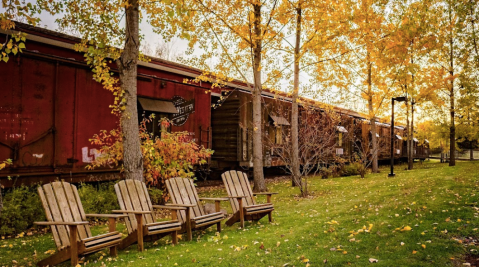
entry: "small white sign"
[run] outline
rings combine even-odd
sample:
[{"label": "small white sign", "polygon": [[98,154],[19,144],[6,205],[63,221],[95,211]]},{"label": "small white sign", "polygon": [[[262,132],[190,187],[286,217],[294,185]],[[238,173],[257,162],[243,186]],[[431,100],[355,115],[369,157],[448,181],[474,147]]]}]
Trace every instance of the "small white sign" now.
[{"label": "small white sign", "polygon": [[336,154],[339,155],[343,155],[343,148],[336,148]]}]

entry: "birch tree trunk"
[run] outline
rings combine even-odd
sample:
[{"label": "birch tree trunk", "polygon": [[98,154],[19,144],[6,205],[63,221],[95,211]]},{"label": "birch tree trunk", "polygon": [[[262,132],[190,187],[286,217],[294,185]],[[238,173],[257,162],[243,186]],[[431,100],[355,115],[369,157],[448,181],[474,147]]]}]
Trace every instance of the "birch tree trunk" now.
[{"label": "birch tree trunk", "polygon": [[[454,79],[450,78],[450,120],[451,118],[450,125],[450,155],[449,166],[455,166],[455,108],[454,85]],[[453,46],[454,44],[452,34],[452,27],[451,28],[450,37],[449,41],[450,47],[450,76],[453,77],[454,75],[454,51]],[[449,8],[449,19],[452,26],[452,7],[450,3]]]},{"label": "birch tree trunk", "polygon": [[125,104],[125,109],[122,113],[121,118],[121,124],[123,137],[124,161],[125,175],[126,179],[131,179],[143,181],[143,161],[140,143],[139,132],[139,126],[137,108],[137,64],[139,53],[139,7],[138,0],[132,0],[125,11],[126,25],[125,30],[126,36],[124,49],[120,57],[116,62],[119,70],[120,84],[121,89],[125,92],[126,103]]},{"label": "birch tree trunk", "polygon": [[371,126],[372,144],[372,172],[374,173],[378,173],[378,145],[376,133],[376,120],[374,112],[373,102],[372,81],[372,64],[370,60],[370,55],[368,51],[367,53],[368,76],[367,80],[368,88],[367,90],[369,98],[368,99],[368,107],[370,119]]},{"label": "birch tree trunk", "polygon": [[413,169],[414,155],[414,103],[412,99],[411,104],[411,124],[410,128],[411,132],[410,136],[411,140],[410,146],[411,144],[410,151],[410,156],[408,160],[408,169],[411,170]]},{"label": "birch tree trunk", "polygon": [[253,157],[254,189],[255,192],[261,192],[266,191],[266,187],[264,179],[263,166],[263,153],[262,130],[262,111],[261,106],[262,102],[261,95],[262,88],[261,73],[262,46],[261,35],[262,35],[261,28],[261,4],[254,4],[253,37],[252,43],[253,47],[253,68],[254,80],[253,101]]},{"label": "birch tree trunk", "polygon": [[[301,28],[302,10],[300,5],[297,9],[296,41],[295,45],[294,58],[294,85],[292,97],[292,107],[291,126],[292,148],[291,154],[292,156],[292,186],[301,186],[301,178],[299,156],[299,131],[298,127],[299,122],[298,105],[297,101],[299,93],[299,80],[300,50],[300,38]],[[303,192],[303,195],[307,194],[307,192]]]}]

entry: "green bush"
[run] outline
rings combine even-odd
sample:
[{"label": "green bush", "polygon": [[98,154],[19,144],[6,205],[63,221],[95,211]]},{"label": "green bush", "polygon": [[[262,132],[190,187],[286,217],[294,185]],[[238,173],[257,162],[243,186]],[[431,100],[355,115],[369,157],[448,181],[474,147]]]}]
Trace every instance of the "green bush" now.
[{"label": "green bush", "polygon": [[148,190],[152,204],[153,205],[163,205],[164,203],[163,191],[155,187],[149,187]]},{"label": "green bush", "polygon": [[0,216],[0,235],[8,235],[20,233],[33,226],[33,221],[44,221],[45,217],[42,205],[35,186],[30,187],[25,186],[15,187],[6,193],[3,202],[4,206]]},{"label": "green bush", "polygon": [[356,162],[354,162],[347,165],[344,165],[341,171],[341,176],[351,176],[358,175],[360,174],[360,170],[361,168],[360,163]]},{"label": "green bush", "polygon": [[[79,186],[78,191],[85,213],[90,214],[111,214],[111,210],[116,210],[120,209],[114,187],[115,182],[109,182],[103,183],[96,185],[83,183]],[[106,220],[106,218],[102,218],[100,219]]]}]

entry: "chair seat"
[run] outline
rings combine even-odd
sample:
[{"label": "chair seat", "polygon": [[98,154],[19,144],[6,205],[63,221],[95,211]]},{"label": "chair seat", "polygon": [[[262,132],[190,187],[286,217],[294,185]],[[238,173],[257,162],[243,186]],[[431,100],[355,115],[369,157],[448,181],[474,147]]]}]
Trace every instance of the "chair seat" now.
[{"label": "chair seat", "polygon": [[260,204],[256,205],[246,206],[244,207],[245,213],[245,215],[249,215],[261,213],[266,213],[270,212],[274,210],[273,204],[271,203],[267,203],[263,204]]},{"label": "chair seat", "polygon": [[224,213],[220,212],[217,212],[213,213],[197,217],[196,217],[192,219],[193,226],[194,228],[198,228],[204,226],[214,224],[223,220],[225,217]]},{"label": "chair seat", "polygon": [[113,232],[112,232],[105,234],[96,236],[88,238],[82,240],[82,242],[84,246],[84,253],[90,253],[95,252],[99,250],[101,250],[107,247],[115,246],[119,244],[121,240],[122,236],[122,234],[117,231]]},{"label": "chair seat", "polygon": [[145,226],[148,235],[152,235],[169,232],[182,230],[181,229],[181,223],[177,220],[172,220],[170,221],[158,222],[147,224]]}]

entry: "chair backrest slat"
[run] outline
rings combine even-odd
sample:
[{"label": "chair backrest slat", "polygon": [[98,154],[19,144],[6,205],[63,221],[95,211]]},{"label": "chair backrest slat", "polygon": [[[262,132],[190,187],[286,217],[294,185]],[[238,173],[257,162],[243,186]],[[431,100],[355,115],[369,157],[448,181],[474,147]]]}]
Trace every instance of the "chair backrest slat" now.
[{"label": "chair backrest slat", "polygon": [[[149,197],[147,189],[145,192],[144,187],[144,183],[134,180],[136,181],[133,181],[134,186],[136,189],[138,197],[141,207],[143,211],[151,211],[153,210],[151,204],[152,203],[147,201],[147,197],[149,201]],[[144,214],[143,217],[145,218],[143,218],[146,224],[149,224],[155,222],[155,220],[153,214]]]},{"label": "chair backrest slat", "polygon": [[[61,182],[60,187],[59,187],[62,192],[65,196],[69,207],[69,211],[73,219],[73,221],[86,221],[86,217],[84,215],[82,218],[80,208],[77,202],[77,199],[72,189],[73,185],[69,184],[70,183]],[[87,232],[85,225],[81,225],[77,227],[79,236],[80,239],[84,239],[88,237],[90,237]]]},{"label": "chair backrest slat", "polygon": [[193,216],[193,217],[197,217],[201,216],[206,215],[202,204],[200,200],[199,199],[197,192],[192,179],[186,178],[177,177],[172,179],[177,179],[177,183],[180,187],[180,185],[184,187],[187,193],[187,195],[191,204],[195,204],[197,205],[192,208]]},{"label": "chair backrest slat", "polygon": [[[172,203],[177,204],[184,204],[181,194],[177,185],[177,182],[171,178],[166,180],[166,184]],[[186,221],[186,213],[184,210],[180,210],[177,214],[178,216],[178,220],[182,223]]]},{"label": "chair backrest slat", "polygon": [[[83,221],[87,221],[85,213],[79,196],[78,191],[76,186],[72,185],[71,186],[71,187],[77,201],[78,207],[79,207],[79,211]],[[85,226],[85,229],[88,237],[90,237],[92,236],[91,232],[90,227]]]},{"label": "chair backrest slat", "polygon": [[[45,213],[47,221],[52,222],[56,221],[55,218],[56,216],[54,212],[57,208],[50,206],[43,188],[42,187],[38,187],[38,191]],[[62,248],[64,246],[68,246],[69,244],[69,239],[64,240],[68,243],[64,244],[63,241],[63,237],[68,235],[66,231],[65,226],[61,225],[55,226],[54,224],[51,228],[53,235],[55,243],[58,249]]]},{"label": "chair backrest slat", "polygon": [[[203,206],[200,201],[195,187],[192,179],[179,177],[174,178],[166,179],[166,184],[173,204],[192,204],[196,205],[191,209],[191,218],[197,217],[201,216],[206,215]],[[184,222],[186,218],[185,215],[185,211],[180,211],[179,219]]]},{"label": "chair backrest slat", "polygon": [[[236,196],[245,196],[244,201],[244,205],[247,206],[255,205],[256,203],[254,199],[252,191],[246,174],[242,172],[231,170],[233,171],[228,171],[222,174],[222,178],[226,188],[228,195],[233,197]],[[236,199],[232,198],[231,197],[230,202],[234,213],[239,210],[239,205]]]},{"label": "chair backrest slat", "polygon": [[[129,179],[118,182],[115,186],[115,189],[121,210],[147,211],[152,211],[151,201],[148,194],[146,187],[143,182]],[[129,233],[131,233],[137,229],[137,223],[134,214],[128,214],[128,217],[124,219]],[[144,214],[143,217],[143,224],[147,224],[155,222],[153,214]]]},{"label": "chair backrest slat", "polygon": [[[85,214],[77,190],[75,186],[65,182],[54,182],[38,188],[39,195],[48,221],[57,222],[73,222],[86,221]],[[56,246],[60,250],[64,248],[70,246],[69,237],[69,228],[63,225],[51,226]],[[84,239],[92,236],[88,225],[77,226],[79,238]]]},{"label": "chair backrest slat", "polygon": [[[126,185],[124,181],[120,181],[119,183],[115,184],[115,186],[114,186],[118,200],[119,204],[121,210],[133,210],[133,208],[131,204],[130,199]],[[125,217],[125,223],[127,227],[129,234],[136,230],[137,227],[136,222],[135,215],[133,214],[128,214],[128,217]]]}]

